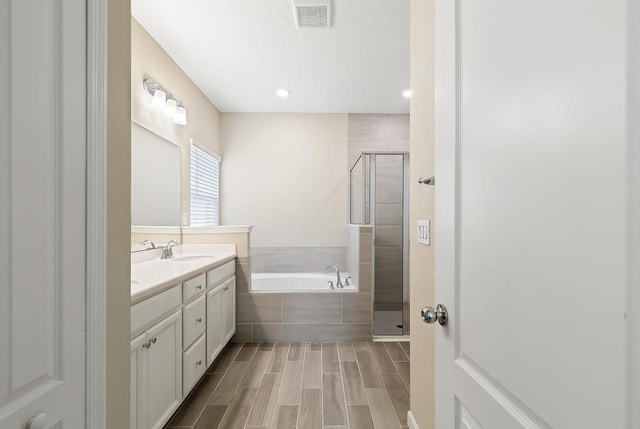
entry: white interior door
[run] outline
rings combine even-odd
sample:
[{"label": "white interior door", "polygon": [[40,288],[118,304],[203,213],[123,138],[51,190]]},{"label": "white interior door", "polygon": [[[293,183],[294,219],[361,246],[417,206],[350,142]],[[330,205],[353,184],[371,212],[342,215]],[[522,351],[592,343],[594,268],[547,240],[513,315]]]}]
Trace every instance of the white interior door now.
[{"label": "white interior door", "polygon": [[436,326],[436,428],[508,429],[525,428],[627,428],[626,375],[626,231],[625,40],[625,0],[550,0],[528,1],[498,0],[436,0],[436,301],[449,307],[449,326]]},{"label": "white interior door", "polygon": [[[85,208],[86,98],[85,82],[86,68],[86,8],[83,0],[9,0],[0,2],[0,428],[19,429],[30,427],[85,428]],[[28,426],[30,418],[37,415],[39,419]]]}]

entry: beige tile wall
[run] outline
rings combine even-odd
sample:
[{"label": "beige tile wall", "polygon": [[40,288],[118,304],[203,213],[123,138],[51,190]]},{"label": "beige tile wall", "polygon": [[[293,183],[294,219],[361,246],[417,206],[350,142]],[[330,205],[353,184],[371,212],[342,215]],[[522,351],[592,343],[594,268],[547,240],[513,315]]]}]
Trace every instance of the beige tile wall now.
[{"label": "beige tile wall", "polygon": [[[376,310],[402,310],[403,302],[403,275],[403,229],[403,160],[401,156],[380,155],[376,157],[376,175],[375,179],[376,193],[375,220],[375,280],[374,305]],[[410,148],[409,134],[410,124],[408,115],[353,114],[349,116],[349,168],[353,165],[362,152],[400,151],[408,152]]]},{"label": "beige tile wall", "polygon": [[347,272],[347,266],[346,247],[251,247],[252,268],[252,272],[281,273],[312,272],[325,272],[326,267],[330,265],[336,265],[341,272]]}]

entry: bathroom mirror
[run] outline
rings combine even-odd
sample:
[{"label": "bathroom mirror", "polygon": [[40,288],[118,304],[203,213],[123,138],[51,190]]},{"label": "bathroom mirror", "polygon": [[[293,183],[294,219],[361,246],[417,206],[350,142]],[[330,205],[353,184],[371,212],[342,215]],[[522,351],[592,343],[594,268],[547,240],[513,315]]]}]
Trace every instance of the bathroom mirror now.
[{"label": "bathroom mirror", "polygon": [[131,218],[132,226],[171,226],[179,228],[180,224],[180,178],[181,150],[180,146],[169,141],[133,122],[131,126]]}]

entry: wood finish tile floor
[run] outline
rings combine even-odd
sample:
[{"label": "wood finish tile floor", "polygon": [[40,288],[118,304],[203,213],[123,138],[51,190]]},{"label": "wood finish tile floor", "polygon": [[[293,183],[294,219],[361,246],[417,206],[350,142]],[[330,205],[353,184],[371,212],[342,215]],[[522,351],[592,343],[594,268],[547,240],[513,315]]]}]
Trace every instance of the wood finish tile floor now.
[{"label": "wood finish tile floor", "polygon": [[407,429],[407,413],[409,409],[409,343],[405,342],[336,342],[330,343],[233,343],[228,345],[165,427],[173,429]]}]

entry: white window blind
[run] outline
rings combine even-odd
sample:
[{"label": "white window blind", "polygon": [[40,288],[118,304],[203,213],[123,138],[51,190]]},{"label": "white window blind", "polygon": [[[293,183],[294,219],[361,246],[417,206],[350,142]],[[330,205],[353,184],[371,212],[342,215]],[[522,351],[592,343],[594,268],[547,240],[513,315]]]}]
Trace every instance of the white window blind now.
[{"label": "white window blind", "polygon": [[195,227],[212,226],[219,226],[219,160],[191,143],[190,154],[190,191],[191,195],[190,210],[190,225]]}]

